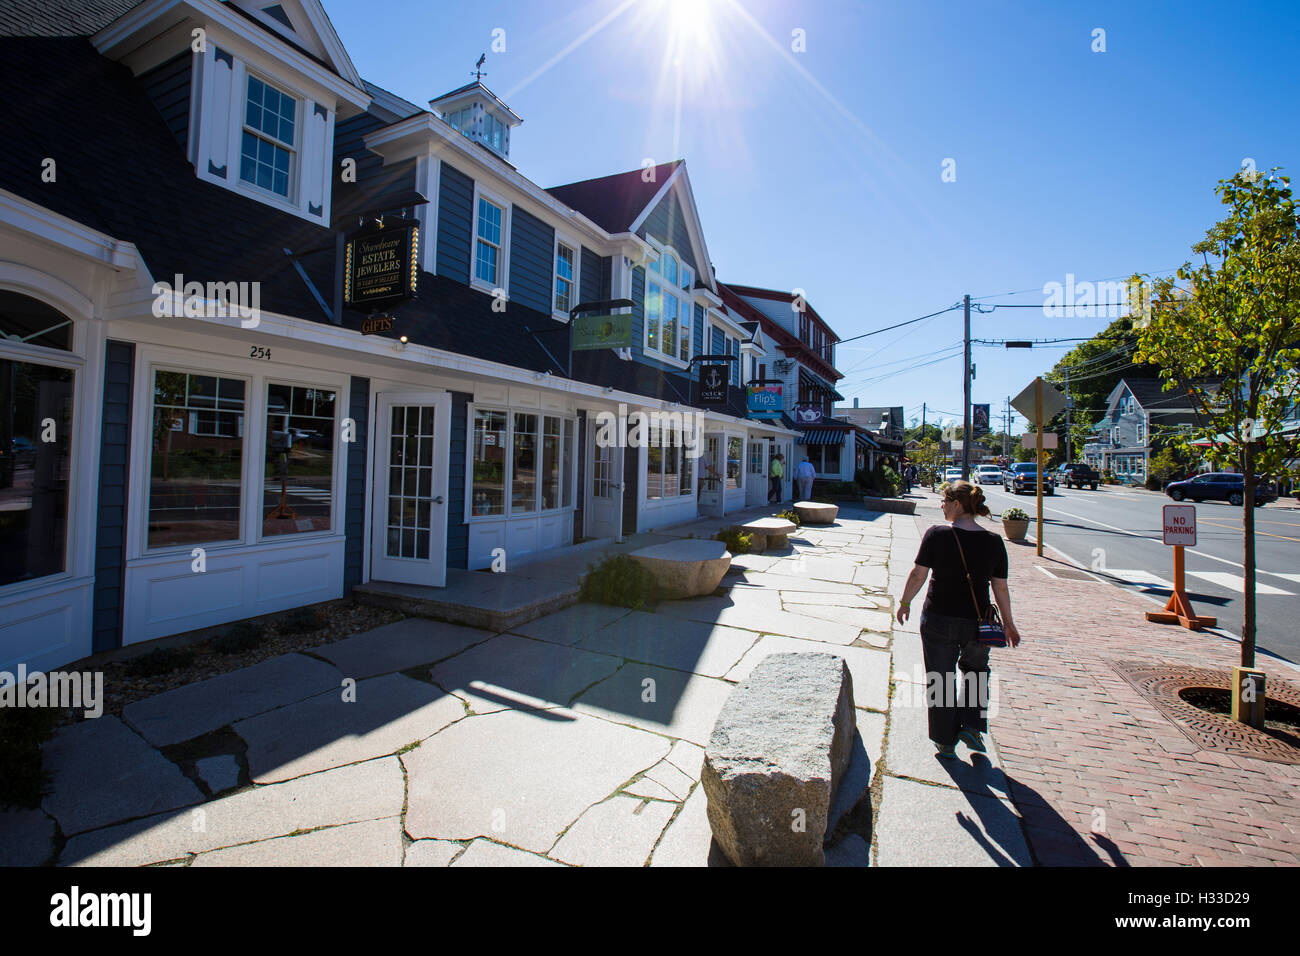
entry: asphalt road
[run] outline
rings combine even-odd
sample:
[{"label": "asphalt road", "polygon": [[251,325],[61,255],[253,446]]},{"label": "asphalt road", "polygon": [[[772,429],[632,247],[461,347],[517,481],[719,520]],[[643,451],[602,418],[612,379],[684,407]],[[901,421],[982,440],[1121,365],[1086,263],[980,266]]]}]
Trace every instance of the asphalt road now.
[{"label": "asphalt road", "polygon": [[[1044,541],[1099,576],[1164,602],[1171,592],[1173,549],[1162,543],[1162,506],[1174,502],[1163,494],[1105,485],[1097,490],[1059,488],[1054,496],[1044,496]],[[1300,502],[1289,497],[1256,510],[1256,568],[1257,648],[1300,664]],[[1221,630],[1239,637],[1242,624],[1243,566],[1242,509],[1220,502],[1197,503],[1197,545],[1186,549],[1186,591],[1198,614],[1216,616]],[[1000,485],[983,487],[994,514],[1016,505],[1035,518],[1035,496],[1006,493]],[[1031,522],[1029,536],[1034,537],[1035,525]]]}]

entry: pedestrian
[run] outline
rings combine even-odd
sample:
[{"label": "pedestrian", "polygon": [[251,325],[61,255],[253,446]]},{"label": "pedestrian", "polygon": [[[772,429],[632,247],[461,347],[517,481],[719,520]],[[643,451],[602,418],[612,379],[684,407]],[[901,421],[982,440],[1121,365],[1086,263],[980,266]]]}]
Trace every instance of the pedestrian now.
[{"label": "pedestrian", "polygon": [[795,478],[798,484],[799,500],[806,501],[811,498],[813,482],[816,474],[815,468],[809,460],[805,459],[796,466],[795,473]]},{"label": "pedestrian", "polygon": [[769,492],[768,504],[779,504],[783,498],[782,489],[784,473],[783,456],[778,452],[772,457],[770,465]]},{"label": "pedestrian", "polygon": [[[910,617],[910,603],[933,571],[919,623],[927,683],[926,697],[929,733],[940,758],[955,759],[955,744],[961,739],[973,752],[986,753],[983,735],[987,730],[989,647],[978,642],[979,624],[988,610],[990,585],[1010,648],[1021,642],[1012,618],[1008,584],[1008,557],[1002,537],[979,526],[975,518],[990,516],[982,489],[963,479],[944,486],[941,506],[944,519],[950,523],[932,526],[925,532],[898,606],[897,619],[901,626]],[[957,670],[962,674],[959,694]]]}]

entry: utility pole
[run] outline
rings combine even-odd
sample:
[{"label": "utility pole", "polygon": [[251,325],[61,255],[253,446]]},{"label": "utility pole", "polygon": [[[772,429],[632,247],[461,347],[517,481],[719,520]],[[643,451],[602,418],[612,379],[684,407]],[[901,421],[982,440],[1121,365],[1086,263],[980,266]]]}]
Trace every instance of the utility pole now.
[{"label": "utility pole", "polygon": [[1003,457],[1008,457],[1010,418],[1010,401],[1008,396],[1006,400],[1004,411],[1003,448]]},{"label": "utility pole", "polygon": [[970,443],[971,431],[971,353],[970,320],[970,297],[968,293],[964,297],[964,395],[963,412],[964,418],[962,447],[962,479],[969,480]]},{"label": "utility pole", "polygon": [[927,404],[923,402],[923,412],[921,426],[921,431],[920,435],[922,441],[925,437],[925,430],[927,410]]},{"label": "utility pole", "polygon": [[1071,421],[1072,403],[1069,392],[1069,368],[1067,365],[1064,371],[1065,380],[1064,381],[1064,389],[1066,400],[1066,432],[1065,436],[1066,444],[1066,464],[1072,464],[1072,458]]}]

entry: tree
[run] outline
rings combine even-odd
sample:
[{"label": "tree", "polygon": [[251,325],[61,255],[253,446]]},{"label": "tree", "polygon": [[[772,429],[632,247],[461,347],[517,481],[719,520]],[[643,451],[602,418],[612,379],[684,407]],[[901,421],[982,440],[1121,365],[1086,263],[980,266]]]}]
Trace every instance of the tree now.
[{"label": "tree", "polygon": [[[1043,378],[1059,387],[1064,387],[1067,369],[1069,373],[1069,395],[1074,399],[1069,440],[1073,447],[1073,458],[1078,457],[1094,426],[1104,414],[1109,396],[1122,377],[1138,374],[1149,375],[1147,370],[1133,364],[1132,356],[1138,342],[1129,315],[1114,320],[1101,332],[1067,352]],[[1049,428],[1058,425],[1063,434],[1065,416],[1062,412],[1048,424]]]},{"label": "tree", "polygon": [[1296,455],[1296,438],[1283,433],[1283,421],[1300,397],[1300,222],[1288,178],[1273,170],[1267,175],[1247,170],[1219,183],[1215,190],[1230,213],[1192,247],[1202,264],[1185,263],[1174,278],[1158,279],[1152,284],[1150,312],[1138,320],[1138,360],[1157,366],[1167,389],[1185,392],[1197,419],[1196,437],[1211,442],[1207,457],[1217,466],[1235,465],[1244,477],[1243,528],[1244,600],[1241,649],[1242,667],[1254,667],[1256,627],[1255,504],[1257,476],[1281,472],[1286,459]]}]

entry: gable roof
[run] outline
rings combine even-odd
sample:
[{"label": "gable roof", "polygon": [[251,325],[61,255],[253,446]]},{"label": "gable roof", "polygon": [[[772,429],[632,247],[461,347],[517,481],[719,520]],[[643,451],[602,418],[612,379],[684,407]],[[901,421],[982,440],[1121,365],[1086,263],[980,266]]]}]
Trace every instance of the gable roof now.
[{"label": "gable roof", "polygon": [[[794,303],[794,293],[744,285],[729,283],[730,288],[739,296],[756,298],[787,303]],[[818,322],[830,337],[833,342],[837,342],[841,339],[805,298],[804,305],[806,312]]]},{"label": "gable roof", "polygon": [[[746,301],[735,291],[737,287],[718,281],[719,292],[727,309],[735,314],[737,321],[756,321],[764,334],[784,353],[808,366],[830,382],[834,382],[845,377],[841,373],[774,320]],[[748,289],[753,287],[739,287]],[[792,301],[792,297],[785,300]]]},{"label": "gable roof", "polygon": [[644,175],[645,171],[640,169],[548,188],[547,192],[562,202],[585,215],[608,232],[617,233],[632,231],[632,226],[665,186],[683,160],[677,160],[653,167],[653,178],[647,182]]}]

